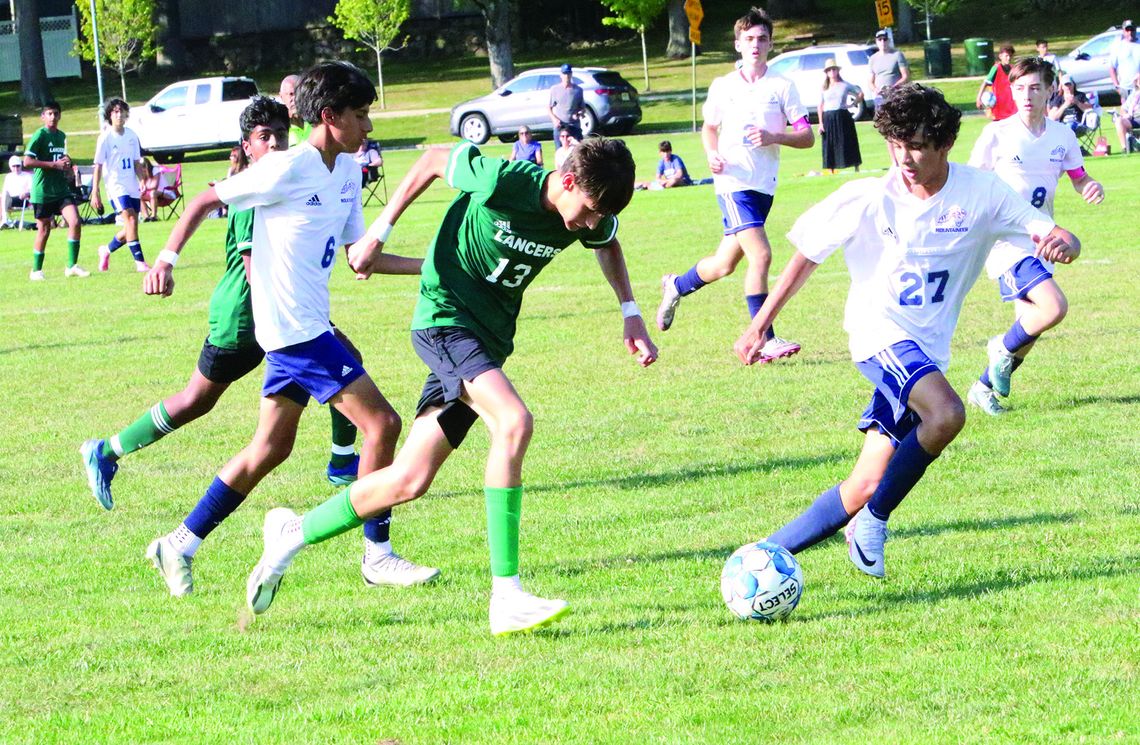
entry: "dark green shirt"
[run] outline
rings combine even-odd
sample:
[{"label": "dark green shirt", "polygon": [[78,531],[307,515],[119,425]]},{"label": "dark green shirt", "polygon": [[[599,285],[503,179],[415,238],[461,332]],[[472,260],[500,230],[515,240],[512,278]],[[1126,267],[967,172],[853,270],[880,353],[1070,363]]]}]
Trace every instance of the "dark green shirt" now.
[{"label": "dark green shirt", "polygon": [[252,248],[254,208],[240,211],[230,210],[225,243],[226,257],[226,268],[211,297],[209,308],[209,343],[224,349],[238,349],[256,344],[251,299],[251,291],[246,277],[243,254],[248,254]]},{"label": "dark green shirt", "polygon": [[[35,168],[30,198],[33,203],[42,204],[56,201],[72,195],[72,176],[70,172],[51,169]],[[59,128],[53,131],[41,126],[33,135],[27,147],[26,154],[36,160],[54,162],[66,157],[66,136]]]}]

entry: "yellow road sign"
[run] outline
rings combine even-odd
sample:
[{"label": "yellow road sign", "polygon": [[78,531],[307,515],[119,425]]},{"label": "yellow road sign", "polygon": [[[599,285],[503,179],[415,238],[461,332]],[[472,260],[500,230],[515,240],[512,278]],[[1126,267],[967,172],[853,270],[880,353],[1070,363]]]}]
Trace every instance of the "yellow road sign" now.
[{"label": "yellow road sign", "polygon": [[703,11],[700,0],[686,0],[684,6],[684,10],[689,21],[689,38],[693,44],[701,44],[700,26],[703,16]]},{"label": "yellow road sign", "polygon": [[880,28],[885,28],[893,26],[895,24],[892,5],[890,0],[874,0],[877,17]]}]

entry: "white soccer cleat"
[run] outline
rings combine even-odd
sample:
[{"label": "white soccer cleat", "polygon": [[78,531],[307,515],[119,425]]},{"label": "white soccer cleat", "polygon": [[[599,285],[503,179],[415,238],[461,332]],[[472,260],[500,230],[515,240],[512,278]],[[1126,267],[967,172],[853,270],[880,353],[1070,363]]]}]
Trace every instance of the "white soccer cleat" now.
[{"label": "white soccer cleat", "polygon": [[1003,397],[1009,397],[1011,386],[1011,377],[1015,360],[1014,355],[1006,349],[1001,335],[991,338],[987,345],[988,359],[988,372],[993,390]]},{"label": "white soccer cleat", "polygon": [[441,571],[437,568],[418,565],[394,553],[378,557],[371,561],[366,556],[361,565],[362,576],[366,584],[370,586],[400,586],[404,587],[425,584],[431,582],[439,576]]},{"label": "white soccer cleat", "polygon": [[1004,414],[1006,410],[999,401],[997,396],[993,390],[979,380],[974,382],[969,390],[967,398],[968,403],[979,408],[984,412],[991,416],[998,416]]},{"label": "white soccer cleat", "polygon": [[682,296],[676,286],[677,274],[665,274],[662,279],[662,292],[663,296],[656,315],[656,322],[659,329],[663,331],[668,330],[673,323],[676,310]]},{"label": "white soccer cleat", "polygon": [[153,564],[163,578],[172,596],[177,597],[184,597],[192,593],[193,587],[191,568],[192,558],[182,555],[174,549],[166,535],[151,541],[146,551],[146,556]]},{"label": "white soccer cleat", "polygon": [[884,544],[888,537],[887,523],[871,514],[868,507],[864,506],[851,521],[845,535],[848,540],[849,558],[855,567],[866,574],[880,578],[885,577],[885,563]]},{"label": "white soccer cleat", "polygon": [[29,277],[29,281],[42,281],[46,278],[42,270],[34,270],[30,272]]},{"label": "white soccer cleat", "polygon": [[90,273],[83,269],[77,264],[70,267],[65,268],[64,275],[66,277],[72,277],[85,278],[90,276]]},{"label": "white soccer cleat", "polygon": [[795,355],[801,350],[801,346],[797,343],[783,339],[777,336],[773,336],[767,340],[761,349],[759,363],[764,364],[769,363],[778,359],[789,357]]},{"label": "white soccer cleat", "polygon": [[107,245],[101,245],[97,247],[98,263],[98,270],[101,272],[105,272],[109,271],[109,263],[111,252]]},{"label": "white soccer cleat", "polygon": [[551,624],[568,614],[570,609],[566,601],[554,599],[544,599],[522,591],[492,595],[489,614],[491,635],[496,636],[530,632]]},{"label": "white soccer cleat", "polygon": [[280,545],[284,542],[283,531],[287,523],[297,517],[295,512],[286,508],[275,508],[267,513],[263,526],[263,554],[247,580],[247,605],[254,614],[260,614],[266,611],[272,603],[283,579],[284,572],[292,558],[282,560],[289,553]]},{"label": "white soccer cleat", "polygon": [[143,261],[136,260],[135,263],[136,268],[136,272],[141,273],[146,273],[150,271],[151,267],[147,262]]}]

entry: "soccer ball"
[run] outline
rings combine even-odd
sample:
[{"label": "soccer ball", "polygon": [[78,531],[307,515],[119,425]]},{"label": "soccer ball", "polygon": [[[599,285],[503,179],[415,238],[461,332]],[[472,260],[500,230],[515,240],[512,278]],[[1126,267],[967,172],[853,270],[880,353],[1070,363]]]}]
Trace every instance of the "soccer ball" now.
[{"label": "soccer ball", "polygon": [[996,104],[996,96],[994,92],[990,90],[988,90],[981,94],[981,102],[984,108],[993,108]]},{"label": "soccer ball", "polygon": [[727,561],[721,575],[721,590],[724,601],[732,613],[744,620],[774,621],[787,617],[796,607],[802,594],[803,586],[802,570],[796,559],[784,548],[776,544],[762,541],[744,545],[732,554]]}]

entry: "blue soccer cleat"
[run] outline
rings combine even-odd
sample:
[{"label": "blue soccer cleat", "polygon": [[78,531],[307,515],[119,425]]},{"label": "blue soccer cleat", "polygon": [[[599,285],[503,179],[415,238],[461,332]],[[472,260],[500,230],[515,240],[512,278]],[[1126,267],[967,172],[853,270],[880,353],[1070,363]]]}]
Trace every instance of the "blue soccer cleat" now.
[{"label": "blue soccer cleat", "polygon": [[990,416],[999,416],[1005,413],[1006,409],[1001,405],[995,392],[980,381],[975,381],[968,392],[968,403],[977,407]]},{"label": "blue soccer cleat", "polygon": [[1006,349],[1001,336],[995,336],[987,343],[988,361],[988,372],[993,390],[1003,397],[1008,397],[1011,389],[1011,377],[1015,360],[1014,355]]},{"label": "blue soccer cleat", "polygon": [[341,467],[335,467],[330,463],[327,465],[326,474],[328,481],[333,484],[343,486],[353,484],[357,479],[360,458],[359,455],[354,455],[352,460],[348,465]]},{"label": "blue soccer cleat", "polygon": [[117,462],[103,456],[102,451],[105,440],[99,439],[88,439],[82,445],[79,451],[82,455],[90,489],[93,495],[105,510],[112,510],[114,506],[110,484],[118,469]]}]

